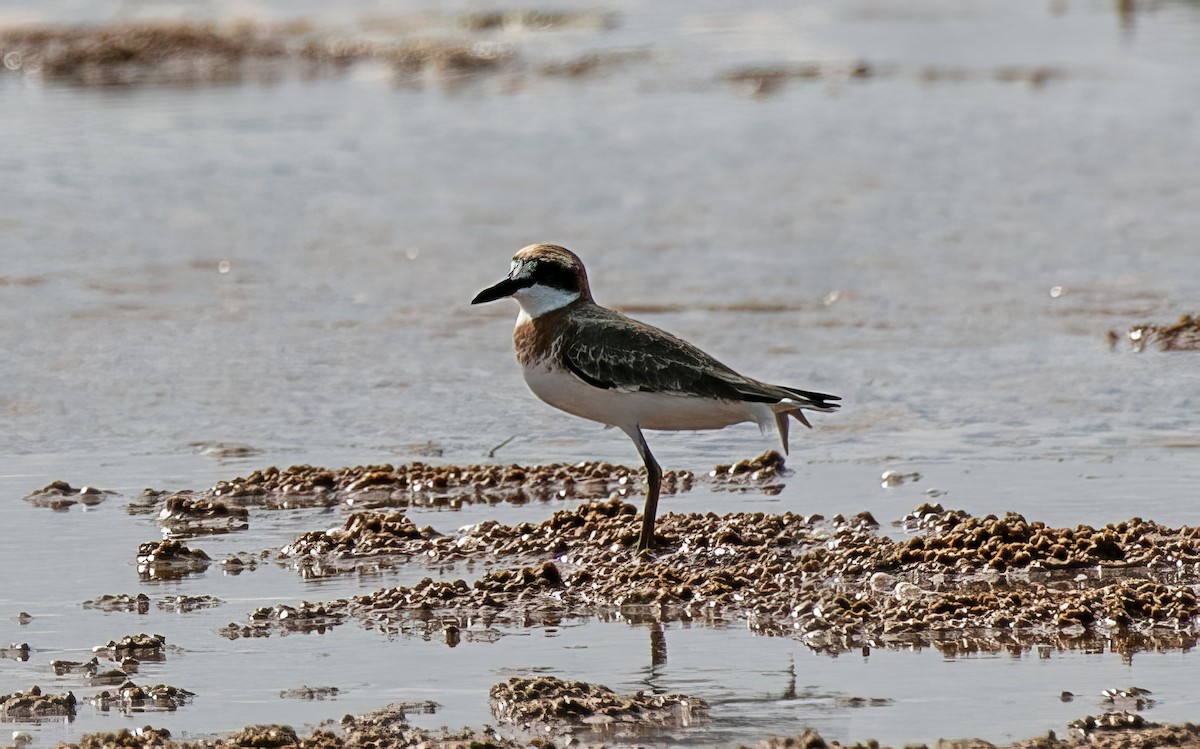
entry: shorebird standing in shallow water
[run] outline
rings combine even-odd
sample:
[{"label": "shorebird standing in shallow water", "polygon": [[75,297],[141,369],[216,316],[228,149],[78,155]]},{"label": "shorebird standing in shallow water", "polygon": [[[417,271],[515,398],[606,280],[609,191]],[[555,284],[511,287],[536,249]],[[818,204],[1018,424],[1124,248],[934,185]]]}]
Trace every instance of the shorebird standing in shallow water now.
[{"label": "shorebird standing in shallow water", "polygon": [[743,376],[694,346],[662,330],[600,306],[593,301],[584,265],[575,254],[560,246],[537,243],[515,253],[507,277],[474,297],[472,305],[512,296],[521,306],[514,333],[515,354],[530,390],[543,401],[573,415],[620,428],[634,441],[648,473],[648,487],[638,551],[651,550],[662,474],[641,430],[684,430],[717,429],[739,422],[754,421],[764,430],[776,426],[785,454],[788,450],[788,416],[811,428],[802,410],[830,412],[838,408],[837,396],[768,384]]}]

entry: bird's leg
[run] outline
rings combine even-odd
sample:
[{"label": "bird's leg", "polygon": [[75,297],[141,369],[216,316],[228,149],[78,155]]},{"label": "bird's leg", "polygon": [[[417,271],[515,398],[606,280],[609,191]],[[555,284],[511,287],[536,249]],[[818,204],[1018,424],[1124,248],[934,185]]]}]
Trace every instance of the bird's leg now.
[{"label": "bird's leg", "polygon": [[637,549],[639,553],[650,551],[653,547],[654,527],[661,484],[662,472],[661,468],[653,456],[639,427],[635,426],[629,433],[633,439],[646,468],[648,483],[646,501],[644,506],[642,531]]}]

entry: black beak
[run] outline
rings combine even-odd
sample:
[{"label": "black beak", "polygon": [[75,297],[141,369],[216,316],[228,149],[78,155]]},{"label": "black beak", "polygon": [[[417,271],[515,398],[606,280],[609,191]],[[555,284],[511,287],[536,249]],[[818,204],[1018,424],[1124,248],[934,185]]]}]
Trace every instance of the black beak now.
[{"label": "black beak", "polygon": [[478,293],[471,302],[472,305],[490,302],[499,299],[510,296],[520,289],[528,286],[528,284],[511,278],[505,278],[496,284]]}]

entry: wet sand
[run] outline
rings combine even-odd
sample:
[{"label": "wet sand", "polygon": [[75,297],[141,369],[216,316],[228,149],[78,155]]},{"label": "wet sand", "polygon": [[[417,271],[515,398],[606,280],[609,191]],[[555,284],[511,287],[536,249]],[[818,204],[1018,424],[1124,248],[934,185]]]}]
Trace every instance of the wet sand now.
[{"label": "wet sand", "polygon": [[[613,464],[469,466],[413,464],[327,469],[310,466],[262,469],[200,491],[146,492],[129,508],[158,520],[169,539],[137,548],[138,575],[145,581],[176,580],[205,571],[214,560],[196,545],[217,534],[247,533],[245,504],[267,513],[299,508],[336,508],[346,517],[340,527],[304,532],[280,548],[255,555],[311,580],[400,567],[437,573],[410,586],[384,587],[353,598],[262,606],[217,631],[230,642],[292,634],[323,635],[351,623],[389,636],[444,642],[448,646],[495,643],[507,632],[556,627],[565,623],[622,619],[660,627],[671,621],[711,627],[741,621],[756,633],[794,638],[818,654],[932,647],[951,658],[971,654],[1113,650],[1129,660],[1144,651],[1188,651],[1195,647],[1200,616],[1200,528],[1171,528],[1137,518],[1103,527],[1056,528],[1012,514],[980,518],[926,503],[894,522],[888,536],[869,512],[854,517],[755,513],[666,514],[658,522],[655,553],[637,556],[637,509],[620,498],[641,486],[637,471]],[[655,693],[622,696],[606,687],[546,677],[515,677],[488,690],[492,714],[501,727],[437,733],[408,723],[403,707],[351,718],[302,738],[290,727],[248,727],[234,737],[176,744],[161,732],[86,735],[67,745],[468,746],[526,746],[537,735],[541,746],[595,741],[688,743],[689,732],[704,731],[713,709],[701,697]],[[177,710],[190,705],[197,694],[173,685],[135,683],[143,662],[166,662],[168,643],[162,635],[135,634],[94,647],[90,662],[52,661],[57,676],[82,675],[93,688],[114,685],[88,697],[32,690],[3,697],[4,717],[11,721],[73,717],[82,698],[101,711]],[[1192,726],[1159,726],[1142,715],[1157,702],[1150,690],[1131,687],[1104,690],[1107,712],[1081,716],[1067,726],[1075,743],[1043,739],[1038,746],[1075,746],[1086,737],[1122,735],[1122,741],[1200,743]],[[414,524],[405,511],[423,505],[454,508],[530,501],[568,505],[542,523],[507,526],[490,519],[447,534]],[[699,480],[742,492],[768,492],[790,473],[781,455],[770,451],[755,459],[715,467]],[[107,594],[83,603],[84,609],[148,613],[151,597]],[[26,497],[43,512],[65,507],[37,501],[44,496],[95,496],[100,491],[58,481]],[[224,603],[213,596],[169,596],[156,601],[157,608],[183,613]],[[302,699],[337,698],[339,686],[284,690]],[[473,577],[451,579],[444,570],[470,560]],[[669,486],[687,492],[696,477],[674,474]],[[847,704],[889,706],[891,699],[850,697]],[[219,563],[238,573],[245,564],[233,556]],[[822,746],[813,732],[797,740],[804,746]],[[789,746],[791,740],[768,738],[761,746]],[[28,660],[28,647],[13,658]]]}]

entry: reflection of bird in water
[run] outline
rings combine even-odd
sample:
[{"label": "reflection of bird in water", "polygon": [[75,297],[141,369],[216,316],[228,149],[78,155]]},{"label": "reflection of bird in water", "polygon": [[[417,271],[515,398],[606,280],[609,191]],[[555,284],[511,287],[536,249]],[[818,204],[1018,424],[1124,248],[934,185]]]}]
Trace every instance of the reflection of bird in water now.
[{"label": "reflection of bird in water", "polygon": [[654,547],[653,531],[662,473],[646,442],[642,430],[683,430],[716,429],[744,421],[756,422],[765,430],[774,425],[787,453],[789,416],[811,428],[803,410],[829,412],[838,409],[840,397],[764,383],[741,375],[694,346],[666,332],[596,304],[592,298],[584,265],[575,254],[557,245],[540,244],[526,247],[515,254],[507,277],[474,297],[472,305],[511,296],[522,306],[514,333],[516,355],[529,388],[543,401],[574,415],[620,428],[634,441],[648,473],[648,487],[638,551]]}]

